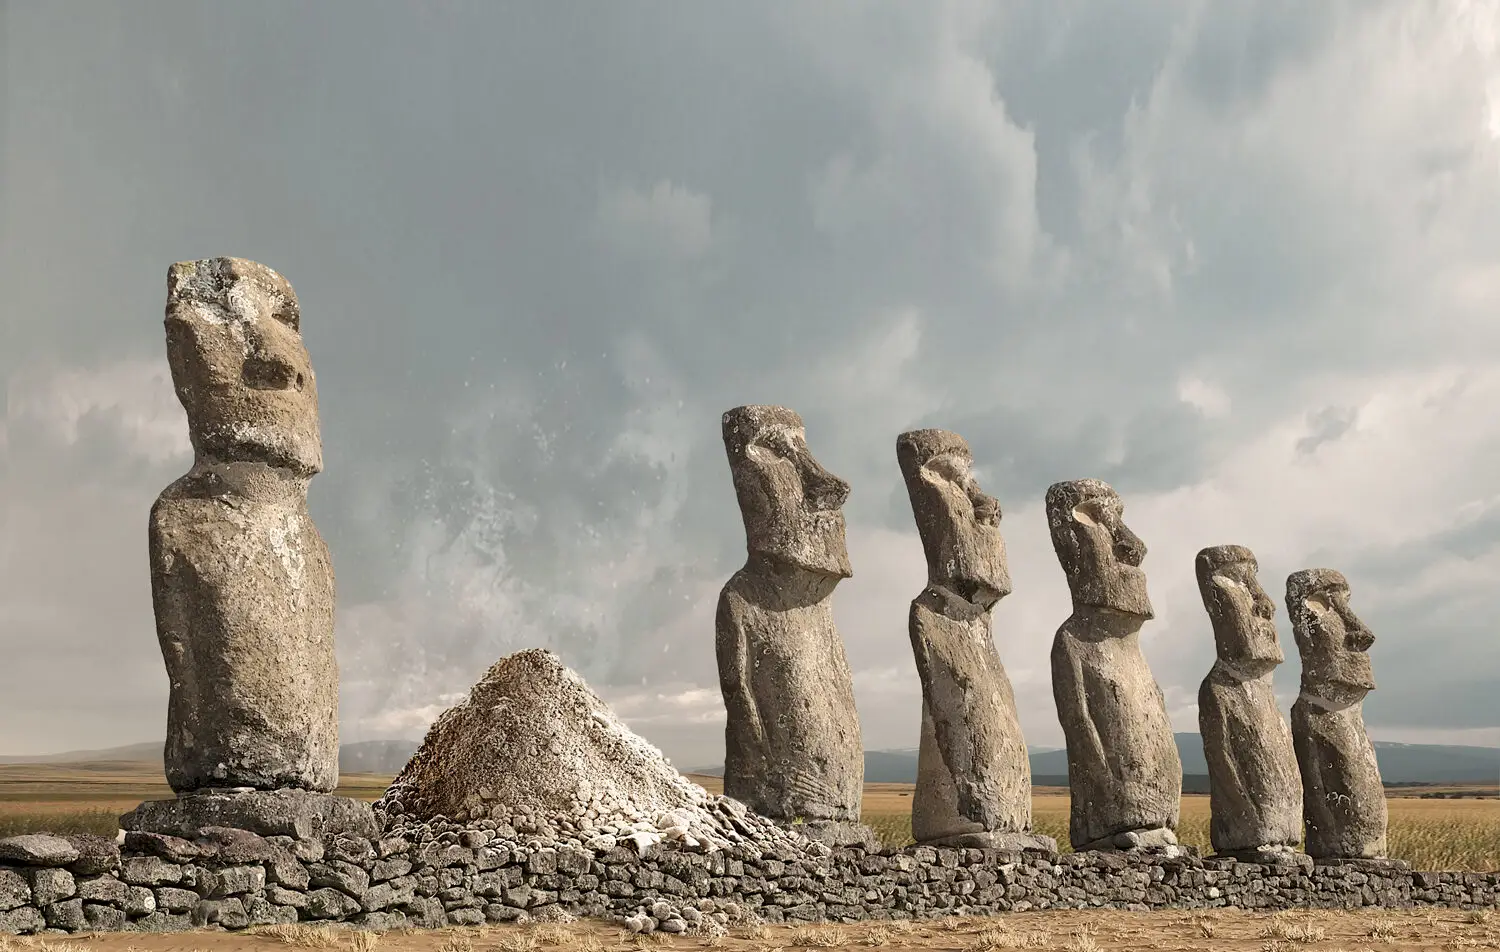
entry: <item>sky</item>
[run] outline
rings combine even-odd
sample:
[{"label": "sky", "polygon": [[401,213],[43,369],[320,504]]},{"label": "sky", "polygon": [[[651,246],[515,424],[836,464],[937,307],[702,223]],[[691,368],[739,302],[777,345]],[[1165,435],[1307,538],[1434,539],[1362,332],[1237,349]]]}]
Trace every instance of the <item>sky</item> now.
[{"label": "sky", "polygon": [[1366,720],[1376,740],[1500,745],[1500,11],[1498,2],[1232,0],[878,4],[489,3],[0,1],[0,370],[5,386],[0,554],[0,754],[26,754],[134,743],[164,736],[167,683],[151,612],[145,526],[154,497],[192,465],[185,418],[170,386],[162,323],[168,265],[223,254],[260,260],[293,282],[318,380],[326,471],[311,484],[311,511],[334,556],[343,740],[415,738],[504,654],[548,646],[683,767],[720,763],[724,718],[714,662],[713,606],[746,546],[719,429],[723,410],[752,402],[800,411],[813,453],[854,488],[845,508],[853,573],[833,594],[868,749],[916,746],[920,698],[905,619],[927,575],[894,450],[899,432],[941,426],[969,440],[982,486],[1000,500],[1015,591],[995,608],[994,631],[1031,745],[1061,746],[1046,659],[1070,603],[1041,507],[1049,483],[1096,476],[1122,493],[1157,609],[1142,642],[1178,731],[1197,731],[1196,692],[1214,654],[1192,569],[1199,548],[1233,542],[1255,550],[1289,658],[1275,678],[1284,707],[1295,697],[1299,669],[1283,603],[1285,576],[1308,566],[1342,570],[1375,640]]}]

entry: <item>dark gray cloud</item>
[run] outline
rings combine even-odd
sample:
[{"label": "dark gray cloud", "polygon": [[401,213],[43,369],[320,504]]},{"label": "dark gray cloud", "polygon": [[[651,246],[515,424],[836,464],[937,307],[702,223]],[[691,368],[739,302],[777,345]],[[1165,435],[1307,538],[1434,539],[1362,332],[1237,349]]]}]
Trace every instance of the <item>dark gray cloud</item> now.
[{"label": "dark gray cloud", "polygon": [[[1482,80],[1498,68],[1472,24],[1424,14],[1397,28],[1403,4],[942,4],[898,8],[327,3],[316,5],[148,2],[121,9],[39,4],[6,8],[0,285],[7,289],[4,629],[16,690],[0,692],[0,749],[35,750],[131,741],[158,731],[164,696],[144,566],[146,508],[186,465],[184,424],[164,374],[161,312],[168,263],[223,253],[271,264],[296,285],[319,383],[327,465],[310,498],[338,570],[346,735],[410,734],[502,653],[539,643],[556,648],[643,725],[691,753],[713,746],[712,600],[744,549],[718,428],[721,411],[744,402],[779,402],[801,410],[819,459],[855,485],[848,507],[855,574],[837,596],[872,744],[915,742],[904,601],[920,587],[920,558],[892,447],[898,431],[936,425],[964,432],[1004,511],[1018,588],[998,618],[1033,739],[1056,732],[1039,666],[1066,602],[1036,508],[1048,483],[1089,474],[1114,482],[1142,518],[1161,618],[1153,659],[1171,692],[1189,698],[1207,658],[1186,559],[1236,530],[1277,569],[1318,553],[1347,566],[1410,550],[1414,561],[1380,585],[1412,592],[1408,608],[1372,606],[1394,653],[1416,618],[1429,651],[1381,658],[1383,724],[1460,731],[1500,724],[1481,691],[1439,725],[1423,701],[1448,674],[1434,659],[1468,652],[1473,679],[1500,677],[1466,613],[1444,613],[1412,578],[1425,558],[1490,558],[1488,523],[1438,544],[1455,511],[1492,493],[1496,463],[1485,400],[1500,366],[1494,311],[1500,172]],[[1460,575],[1463,598],[1488,599],[1486,586]],[[1420,443],[1402,458],[1381,454],[1397,437]],[[1323,444],[1288,476],[1297,447]]]}]

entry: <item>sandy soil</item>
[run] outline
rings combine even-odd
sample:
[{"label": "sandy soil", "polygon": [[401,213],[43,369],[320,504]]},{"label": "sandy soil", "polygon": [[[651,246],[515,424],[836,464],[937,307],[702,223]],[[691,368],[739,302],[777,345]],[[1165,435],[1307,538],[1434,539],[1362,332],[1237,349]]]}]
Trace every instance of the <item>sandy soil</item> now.
[{"label": "sandy soil", "polygon": [[131,933],[0,938],[0,952],[85,952],[222,952],[312,949],[345,952],[541,952],[551,949],[606,950],[714,948],[755,952],[883,947],[889,949],[972,952],[1007,949],[1027,949],[1096,952],[1102,950],[1293,952],[1297,950],[1423,952],[1500,948],[1500,914],[1450,911],[1396,912],[1289,912],[1254,914],[1237,911],[1137,913],[1133,912],[1031,912],[995,918],[965,918],[913,923],[761,927],[718,937],[630,937],[602,922],[378,933],[310,926],[269,927],[244,933],[198,932],[161,935]]}]

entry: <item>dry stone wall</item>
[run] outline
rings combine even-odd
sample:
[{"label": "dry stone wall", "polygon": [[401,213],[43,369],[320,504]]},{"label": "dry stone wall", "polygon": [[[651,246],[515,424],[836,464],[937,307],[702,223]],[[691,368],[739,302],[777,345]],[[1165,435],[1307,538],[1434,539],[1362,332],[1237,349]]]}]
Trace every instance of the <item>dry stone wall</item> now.
[{"label": "dry stone wall", "polygon": [[342,835],[325,840],[300,840],[215,827],[191,841],[157,834],[129,833],[123,846],[103,838],[32,835],[0,840],[0,933],[179,930],[204,927],[231,930],[280,923],[341,923],[368,929],[430,927],[585,917],[611,919],[634,931],[713,932],[754,922],[843,921],[991,914],[1035,909],[1105,907],[1130,909],[1239,907],[1249,909],[1444,906],[1467,909],[1500,906],[1500,873],[1414,872],[1399,862],[1358,860],[1316,865],[1303,855],[1290,865],[1270,866],[1196,857],[1100,852],[1053,854],[922,847],[876,851],[811,844],[804,849],[690,851],[654,845],[641,854],[627,844],[600,851],[527,842],[484,820],[476,829],[429,824],[420,831],[374,839]]}]

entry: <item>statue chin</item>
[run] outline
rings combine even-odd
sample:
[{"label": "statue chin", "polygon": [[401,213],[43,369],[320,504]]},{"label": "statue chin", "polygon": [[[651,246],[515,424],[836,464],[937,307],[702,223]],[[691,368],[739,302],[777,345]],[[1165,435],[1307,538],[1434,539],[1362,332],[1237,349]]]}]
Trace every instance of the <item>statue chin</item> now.
[{"label": "statue chin", "polygon": [[833,544],[821,540],[817,543],[792,548],[783,546],[759,547],[752,553],[784,565],[814,574],[840,579],[852,577],[852,571],[847,553],[841,541]]},{"label": "statue chin", "polygon": [[938,584],[957,594],[964,599],[986,610],[990,609],[1002,598],[1011,593],[1009,583],[993,579],[978,579],[963,577],[936,580]]}]

